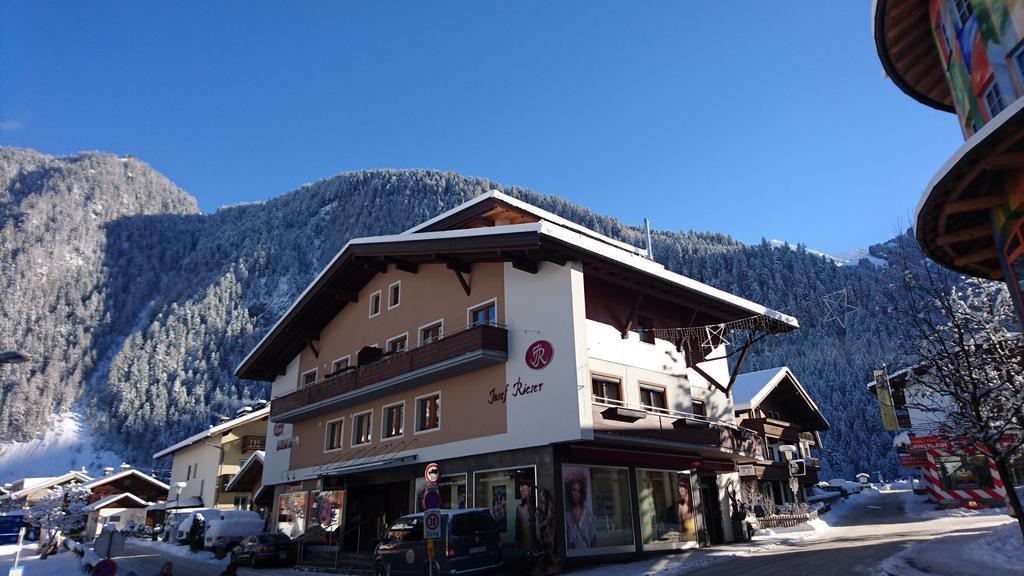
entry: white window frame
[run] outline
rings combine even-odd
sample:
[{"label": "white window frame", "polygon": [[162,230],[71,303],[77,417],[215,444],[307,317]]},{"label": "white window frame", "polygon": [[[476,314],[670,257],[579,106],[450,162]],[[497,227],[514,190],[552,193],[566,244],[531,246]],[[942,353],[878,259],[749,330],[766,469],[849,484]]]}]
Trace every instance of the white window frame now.
[{"label": "white window frame", "polygon": [[339,371],[335,366],[342,361],[347,361],[347,367],[352,367],[351,354],[337,358],[332,361],[331,368],[332,373]]},{"label": "white window frame", "polygon": [[[405,405],[405,400],[388,404],[387,404],[382,407],[381,429],[380,438],[382,442],[391,441],[405,437],[406,431],[404,423],[406,414]],[[401,406],[402,415],[401,420],[401,433],[393,436],[388,436],[385,434],[387,427],[387,419],[388,409],[396,406]]]},{"label": "white window frame", "polygon": [[409,336],[408,332],[404,332],[395,336],[391,338],[387,339],[383,353],[391,353],[391,343],[404,337],[406,342],[404,350],[397,350],[393,352],[408,351],[409,349]]},{"label": "white window frame", "polygon": [[[388,290],[388,298],[387,309],[390,310],[399,306],[401,302],[401,281],[397,281],[388,285],[387,292]],[[398,287],[398,302],[392,303],[391,299],[393,291],[392,289],[396,286]]]},{"label": "white window frame", "polygon": [[417,331],[418,339],[417,345],[421,346],[426,343],[423,339],[423,329],[431,327],[435,325],[440,325],[439,336],[438,334],[437,340],[438,340],[444,337],[444,321],[443,317],[418,327]]},{"label": "white window frame", "polygon": [[[341,417],[329,420],[324,423],[324,432],[323,453],[329,453],[336,452],[344,450],[344,425],[345,417]],[[335,448],[329,448],[328,436],[331,424],[336,422],[339,422],[340,429],[339,440],[339,446]]]},{"label": "white window frame", "polygon": [[[350,415],[351,423],[351,430],[350,447],[354,448],[366,446],[372,444],[373,412],[375,412],[371,409],[354,413]],[[364,415],[368,415],[369,419],[367,427],[367,433],[368,440],[365,442],[357,443],[356,438],[356,434],[358,430],[357,425],[358,418]]]},{"label": "white window frame", "polygon": [[[368,310],[369,318],[373,318],[379,316],[383,309],[382,290],[378,290],[370,294]],[[377,304],[377,310],[375,314],[373,311],[375,299]]]},{"label": "white window frame", "polygon": [[467,328],[474,326],[472,322],[472,314],[474,310],[486,307],[491,304],[493,304],[495,309],[495,324],[498,320],[497,298],[494,297],[471,306],[467,307],[466,312],[466,317],[467,321],[466,324]]},{"label": "white window frame", "polygon": [[[303,372],[300,374],[299,387],[303,388],[316,382],[318,375],[318,368],[314,368]],[[308,384],[305,383],[305,379],[308,374],[313,374],[313,380]]]},{"label": "white window frame", "polygon": [[[1001,91],[995,78],[993,78],[988,88],[985,89],[982,94],[982,99],[989,114],[990,119],[994,119],[1005,107],[1003,108]],[[993,110],[989,99],[989,95],[993,95],[999,108],[998,110]]]},{"label": "white window frame", "polygon": [[[440,414],[442,410],[442,390],[438,390],[415,397],[413,405],[415,410],[414,417],[414,423],[413,436],[436,432],[441,430],[442,423]],[[432,397],[437,396],[438,425],[433,428],[420,430],[419,413],[419,401],[423,399]]]}]

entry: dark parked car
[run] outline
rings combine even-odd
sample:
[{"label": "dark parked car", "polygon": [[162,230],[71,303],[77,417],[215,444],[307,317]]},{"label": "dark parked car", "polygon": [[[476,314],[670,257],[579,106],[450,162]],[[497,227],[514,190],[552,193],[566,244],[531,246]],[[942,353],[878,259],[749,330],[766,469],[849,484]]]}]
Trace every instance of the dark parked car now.
[{"label": "dark parked car", "polygon": [[231,560],[240,565],[247,565],[254,568],[260,565],[276,564],[283,565],[293,565],[296,561],[297,555],[295,545],[287,535],[280,533],[262,533],[245,537],[231,552]]},{"label": "dark parked car", "polygon": [[[500,538],[496,522],[488,509],[441,510],[441,538],[435,541],[435,560],[438,570],[435,574],[448,575],[477,574],[494,570],[502,566],[502,554]],[[424,536],[423,513],[402,516],[392,524],[377,546],[374,555],[374,571],[377,576],[409,574],[419,576],[425,573],[428,560],[428,546]]]}]

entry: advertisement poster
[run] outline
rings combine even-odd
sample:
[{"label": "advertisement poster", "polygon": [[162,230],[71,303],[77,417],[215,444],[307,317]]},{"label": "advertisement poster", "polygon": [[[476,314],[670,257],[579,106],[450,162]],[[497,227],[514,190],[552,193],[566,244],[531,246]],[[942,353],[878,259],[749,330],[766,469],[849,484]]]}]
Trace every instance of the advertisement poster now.
[{"label": "advertisement poster", "polygon": [[527,549],[533,545],[536,530],[535,468],[526,468],[504,469],[477,473],[474,477],[474,507],[489,508],[496,520],[503,544]]},{"label": "advertisement poster", "polygon": [[[464,473],[459,475],[442,476],[436,486],[441,498],[441,509],[467,509],[467,477]],[[425,511],[424,501],[427,485],[425,478],[418,477],[415,482],[416,491],[415,500],[415,512],[421,512]]]},{"label": "advertisement poster", "polygon": [[627,469],[578,466],[563,466],[563,485],[565,493],[565,517],[566,547],[571,552],[597,548],[632,547],[634,542],[628,475]]},{"label": "advertisement poster", "polygon": [[277,529],[291,538],[295,538],[302,535],[305,531],[306,525],[306,492],[293,492],[280,495],[278,501]]},{"label": "advertisement poster", "polygon": [[695,519],[692,500],[690,495],[689,476],[684,473],[666,471],[637,469],[637,480],[641,526],[641,531],[645,548],[653,549],[662,548],[676,548],[691,542],[695,545],[697,540]]}]

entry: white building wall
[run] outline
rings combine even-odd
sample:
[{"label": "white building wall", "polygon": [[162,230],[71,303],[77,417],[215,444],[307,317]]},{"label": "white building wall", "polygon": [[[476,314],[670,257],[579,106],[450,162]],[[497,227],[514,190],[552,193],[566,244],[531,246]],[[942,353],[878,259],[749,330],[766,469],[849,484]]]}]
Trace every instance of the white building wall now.
[{"label": "white building wall", "polygon": [[[214,506],[216,493],[216,481],[220,457],[220,450],[215,446],[209,445],[203,442],[213,442],[213,438],[197,442],[174,452],[173,456],[172,469],[168,498],[169,502],[179,499],[183,500],[190,497],[201,497],[204,505],[210,507]],[[178,497],[178,489],[175,485],[180,482],[184,482],[185,486]]]},{"label": "white building wall", "polygon": [[[289,481],[288,469],[289,470],[290,448],[278,449],[278,445],[287,441],[292,438],[292,424],[283,424],[279,433],[275,433],[275,424],[272,420],[268,419],[262,478],[262,485],[273,485]],[[288,365],[284,374],[277,377],[271,385],[271,399],[275,398],[293,391],[297,388],[299,365],[299,356],[297,355]],[[315,439],[306,439],[307,442]]]}]

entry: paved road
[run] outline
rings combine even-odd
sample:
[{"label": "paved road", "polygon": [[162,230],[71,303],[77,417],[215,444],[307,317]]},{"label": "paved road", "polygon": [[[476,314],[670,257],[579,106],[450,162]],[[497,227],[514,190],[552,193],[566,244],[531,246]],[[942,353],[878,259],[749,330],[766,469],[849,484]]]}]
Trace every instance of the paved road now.
[{"label": "paved road", "polygon": [[832,523],[833,529],[807,540],[767,549],[750,556],[724,561],[691,573],[696,576],[732,576],[745,573],[755,573],[759,576],[791,576],[801,574],[812,574],[816,576],[880,574],[876,570],[877,565],[918,541],[930,539],[942,534],[973,528],[987,527],[1005,521],[1005,516],[984,516],[924,519],[906,513],[902,504],[908,495],[904,492],[883,492],[864,495],[850,502],[850,506],[839,520]]},{"label": "paved road", "polygon": [[[139,576],[157,576],[164,562],[171,561],[174,566],[173,576],[219,576],[224,570],[225,562],[216,563],[184,557],[167,555],[160,547],[144,544],[140,544],[129,539],[123,555],[115,559],[119,567],[118,576],[126,575],[130,571],[134,571]],[[292,571],[279,569],[271,572],[253,570],[249,568],[242,568],[237,572],[241,576],[265,576],[269,573],[278,574],[286,574]]]}]

